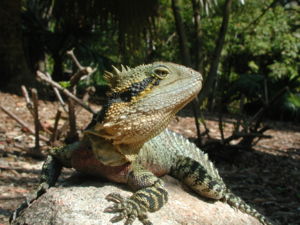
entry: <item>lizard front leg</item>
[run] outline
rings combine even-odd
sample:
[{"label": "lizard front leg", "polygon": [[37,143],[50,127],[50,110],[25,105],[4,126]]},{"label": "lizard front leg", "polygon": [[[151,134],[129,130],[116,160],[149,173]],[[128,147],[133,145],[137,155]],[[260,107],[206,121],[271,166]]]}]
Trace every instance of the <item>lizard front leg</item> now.
[{"label": "lizard front leg", "polygon": [[114,223],[125,219],[124,225],[131,225],[137,217],[144,225],[153,225],[150,221],[147,216],[147,212],[154,212],[158,210],[167,202],[168,198],[168,194],[163,185],[163,181],[155,176],[154,174],[144,169],[140,166],[134,166],[130,173],[129,171],[128,178],[128,183],[136,192],[132,196],[128,198],[124,198],[117,193],[110,194],[105,198],[108,200],[114,202],[114,205],[105,209],[105,212],[114,213],[119,213],[110,220]]},{"label": "lizard front leg", "polygon": [[21,204],[13,213],[10,218],[10,222],[11,222],[17,218],[21,212],[22,211],[28,207],[33,201],[37,199],[43,194],[52,186],[54,186],[61,172],[62,166],[62,165],[57,159],[52,156],[48,156],[45,162],[44,162],[41,174],[40,183],[37,189],[31,196],[27,197],[26,201]]},{"label": "lizard front leg", "polygon": [[37,199],[43,194],[51,187],[54,186],[60,174],[63,167],[71,167],[71,161],[72,153],[78,149],[85,147],[87,143],[83,141],[77,142],[62,147],[58,147],[50,149],[49,152],[52,154],[48,156],[43,165],[41,173],[39,185],[37,189],[31,196],[27,198],[25,202],[20,205],[13,213],[10,217],[10,222],[16,219],[22,211],[28,207],[33,201]]}]

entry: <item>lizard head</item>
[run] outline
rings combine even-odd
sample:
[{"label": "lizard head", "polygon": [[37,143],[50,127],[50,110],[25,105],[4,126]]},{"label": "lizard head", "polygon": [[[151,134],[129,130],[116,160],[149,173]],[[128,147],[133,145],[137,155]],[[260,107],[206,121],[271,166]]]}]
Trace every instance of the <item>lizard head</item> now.
[{"label": "lizard head", "polygon": [[[122,150],[122,146],[127,146],[128,151],[132,151],[132,149],[138,149],[147,141],[158,134],[167,127],[172,117],[196,96],[200,90],[202,85],[202,78],[201,74],[191,69],[184,66],[168,62],[157,62],[147,65],[141,65],[132,69],[127,67],[122,66],[121,71],[114,67],[113,73],[106,72],[105,77],[110,86],[110,90],[107,94],[108,101],[108,105],[105,111],[104,118],[93,127],[93,133],[108,140],[112,140],[112,144],[119,147],[121,152],[127,150]],[[132,152],[129,154],[137,154]]]}]

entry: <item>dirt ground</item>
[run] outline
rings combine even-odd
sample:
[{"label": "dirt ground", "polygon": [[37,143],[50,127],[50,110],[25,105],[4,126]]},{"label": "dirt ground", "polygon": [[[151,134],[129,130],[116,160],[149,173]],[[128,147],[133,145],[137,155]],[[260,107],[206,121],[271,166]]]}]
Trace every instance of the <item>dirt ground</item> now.
[{"label": "dirt ground", "polygon": [[[220,171],[221,175],[230,188],[247,202],[251,204],[263,214],[283,225],[300,225],[300,125],[288,123],[273,123],[269,124],[274,128],[266,132],[267,135],[272,135],[272,139],[262,139],[255,147],[255,151],[250,152],[246,152],[233,163],[227,160],[215,162]],[[25,149],[34,147],[34,136],[29,133],[27,129],[22,127],[8,116],[0,109],[0,225],[7,224],[9,216],[12,212],[38,184],[38,178],[42,164],[42,160],[37,160],[27,155]],[[13,95],[0,92],[0,104],[16,115],[32,127],[33,123],[32,117],[27,108],[23,98]],[[180,133],[189,138],[196,138],[196,131],[193,117],[178,117],[171,123],[170,128],[175,131]],[[59,104],[55,102],[40,101],[40,117],[44,127],[48,127],[50,130],[53,126],[55,115]],[[206,123],[210,131],[210,135],[214,138],[220,138],[217,120],[213,117],[208,117]],[[83,129],[89,122],[91,115],[82,109],[77,116],[79,129]],[[232,125],[233,120],[229,119],[225,125],[225,135],[229,135]],[[71,171],[66,169],[61,179],[70,175]],[[46,152],[49,147],[41,141],[42,148]],[[98,107],[93,105],[95,109]]]}]

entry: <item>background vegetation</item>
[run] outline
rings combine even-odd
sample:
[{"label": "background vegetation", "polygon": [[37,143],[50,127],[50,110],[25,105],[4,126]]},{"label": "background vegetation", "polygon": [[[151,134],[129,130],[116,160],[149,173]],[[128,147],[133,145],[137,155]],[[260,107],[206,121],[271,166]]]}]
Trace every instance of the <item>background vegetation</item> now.
[{"label": "background vegetation", "polygon": [[[196,142],[216,163],[222,175],[231,188],[246,200],[256,206],[264,208],[265,215],[284,224],[294,225],[299,224],[299,177],[299,168],[300,71],[300,9],[298,1],[285,0],[95,0],[1,0],[0,9],[0,71],[1,75],[0,90],[0,165],[0,193],[0,222],[7,221],[10,214],[21,203],[22,191],[18,188],[31,189],[38,184],[37,172],[25,167],[33,161],[27,156],[44,157],[44,149],[76,140],[90,120],[96,106],[89,107],[86,103],[89,98],[103,97],[106,89],[103,74],[105,70],[111,70],[113,65],[118,67],[123,64],[133,67],[140,64],[156,61],[170,61],[186,65],[200,71],[205,79],[203,89],[191,108],[202,123]],[[36,81],[37,70],[49,73],[54,81],[65,87],[71,94],[84,93],[76,99],[64,96],[60,103],[38,101],[38,97],[53,98],[52,88],[43,86]],[[183,133],[187,137],[194,137],[193,117],[187,116],[177,118],[170,127],[177,132]],[[69,81],[81,73],[90,73],[91,67],[97,69],[90,78],[78,83]],[[21,84],[26,102],[18,97],[4,92],[21,93]],[[72,48],[82,66],[75,63],[69,53]],[[200,110],[214,116],[207,120],[198,112]],[[265,123],[265,119],[283,120],[283,123]],[[53,82],[49,77],[44,76],[44,81]],[[85,106],[86,112],[80,108],[78,102]],[[275,125],[276,129],[268,130],[270,125]],[[19,126],[7,117],[15,119]],[[31,91],[26,95],[26,87]],[[29,87],[38,87],[37,91]],[[262,138],[270,138],[263,140],[257,144]]]},{"label": "background vegetation", "polygon": [[[131,66],[158,60],[177,62],[201,71],[205,79],[204,89],[199,97],[203,109],[216,112],[253,115],[263,107],[268,108],[264,114],[269,118],[300,121],[299,66],[300,30],[299,5],[296,1],[280,0],[251,1],[217,0],[180,0],[148,0],[144,1],[132,0],[121,1],[69,0],[62,1],[50,0],[3,0],[0,9],[0,25],[2,32],[0,43],[2,81],[0,86],[1,90],[18,91],[20,84],[34,84],[36,69],[49,72],[56,81],[69,80],[72,63],[66,55],[66,51],[74,48],[76,55],[83,64],[96,67],[97,71],[88,85],[105,85],[102,76],[104,70],[110,70],[112,65],[125,64]],[[269,104],[275,95],[276,99]]]}]

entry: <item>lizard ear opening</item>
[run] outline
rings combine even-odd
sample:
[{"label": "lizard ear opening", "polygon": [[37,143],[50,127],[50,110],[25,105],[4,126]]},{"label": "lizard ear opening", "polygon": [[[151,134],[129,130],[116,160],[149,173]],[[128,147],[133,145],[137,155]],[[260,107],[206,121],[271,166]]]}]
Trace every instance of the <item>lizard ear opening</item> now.
[{"label": "lizard ear opening", "polygon": [[157,66],[157,67],[153,69],[152,74],[154,76],[158,78],[159,79],[163,79],[167,77],[170,73],[169,69],[165,66]]}]

